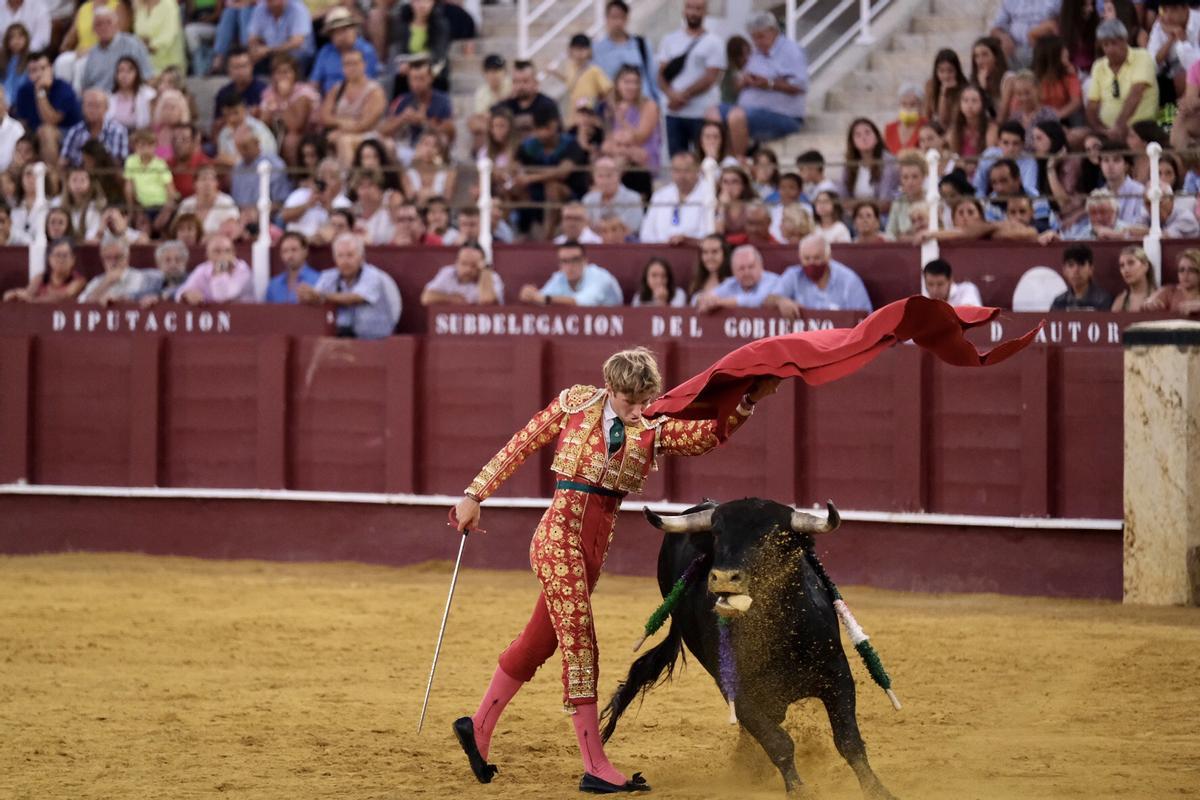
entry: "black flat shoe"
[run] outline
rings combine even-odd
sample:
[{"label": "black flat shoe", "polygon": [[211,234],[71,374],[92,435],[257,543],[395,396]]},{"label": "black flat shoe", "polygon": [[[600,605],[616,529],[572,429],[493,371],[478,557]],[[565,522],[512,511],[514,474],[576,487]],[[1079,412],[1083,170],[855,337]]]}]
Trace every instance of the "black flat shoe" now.
[{"label": "black flat shoe", "polygon": [[589,773],[585,773],[580,780],[579,788],[581,792],[600,794],[646,792],[652,789],[640,772],[633,774],[632,778],[623,785],[611,783]]},{"label": "black flat shoe", "polygon": [[494,765],[487,762],[479,752],[475,739],[472,717],[461,717],[452,724],[455,735],[468,758],[472,771],[480,783],[490,783],[494,775],[498,773],[498,768]]}]

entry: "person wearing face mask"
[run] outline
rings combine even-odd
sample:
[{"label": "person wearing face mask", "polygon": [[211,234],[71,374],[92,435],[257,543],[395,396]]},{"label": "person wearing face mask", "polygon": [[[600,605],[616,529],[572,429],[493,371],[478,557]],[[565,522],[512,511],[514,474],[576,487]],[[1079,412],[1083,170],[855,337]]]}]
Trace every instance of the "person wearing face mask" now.
[{"label": "person wearing face mask", "polygon": [[892,154],[897,155],[903,150],[919,147],[919,136],[921,129],[927,122],[920,112],[924,103],[924,92],[917,83],[905,82],[900,85],[898,97],[899,107],[897,119],[885,125],[884,138],[885,145]]},{"label": "person wearing face mask", "polygon": [[775,290],[767,299],[763,306],[777,309],[784,318],[793,319],[798,318],[801,309],[826,310],[856,310],[871,313],[873,307],[861,278],[849,267],[831,258],[831,246],[821,237],[813,233],[801,240],[799,247],[800,264],[788,267],[783,273]]}]

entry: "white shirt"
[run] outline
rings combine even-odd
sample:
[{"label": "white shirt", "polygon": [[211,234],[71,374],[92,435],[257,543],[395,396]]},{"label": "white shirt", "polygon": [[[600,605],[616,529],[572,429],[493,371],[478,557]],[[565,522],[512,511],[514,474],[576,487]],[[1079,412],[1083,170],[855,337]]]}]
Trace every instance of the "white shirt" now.
[{"label": "white shirt", "polygon": [[[1167,67],[1172,74],[1179,70],[1187,70],[1200,55],[1200,11],[1192,9],[1189,14],[1186,30],[1187,41],[1174,43],[1160,67]],[[1146,48],[1152,57],[1157,58],[1158,52],[1168,40],[1160,22],[1156,21],[1150,32]]]},{"label": "white shirt", "polygon": [[[576,241],[582,244],[603,244],[602,238],[588,227],[586,227]],[[560,245],[566,242],[567,238],[565,234],[560,234],[553,239],[554,245]]]},{"label": "white shirt", "polygon": [[[328,211],[322,205],[315,205],[307,210],[300,218],[287,226],[287,230],[303,233],[310,240],[329,219]],[[283,208],[287,209],[303,206],[308,203],[313,190],[304,186],[291,192],[285,201]],[[351,208],[353,203],[340,192],[333,201],[332,208]]]},{"label": "white shirt", "polygon": [[678,187],[673,183],[663,186],[654,193],[642,224],[639,238],[642,243],[666,243],[671,236],[679,234],[698,239],[712,232],[714,223],[711,205],[713,197],[712,187],[705,181],[699,180],[687,198],[681,202]]},{"label": "white shirt", "polygon": [[[0,123],[0,171],[6,171],[10,166],[16,142],[26,134],[22,124],[6,113]],[[13,98],[9,98],[10,104]]]},{"label": "white shirt", "polygon": [[360,218],[360,223],[366,234],[366,243],[370,245],[377,245],[390,244],[395,234],[395,227],[386,206],[382,205],[374,214],[365,218]]},{"label": "white shirt", "polygon": [[972,282],[966,281],[961,282],[952,282],[948,300],[951,306],[981,306],[983,305],[978,288]]},{"label": "white shirt", "polygon": [[[227,220],[232,219],[237,220],[240,216],[240,211],[232,197],[222,192],[218,192],[212,206],[201,222],[204,234],[210,235],[218,232],[222,224]],[[195,215],[197,211],[198,201],[194,195],[183,200],[180,204],[178,211],[178,215],[190,214]]]},{"label": "white shirt", "polygon": [[[724,71],[727,66],[726,46],[722,39],[706,30],[688,53],[683,68],[670,84],[674,90],[681,91],[691,86],[703,76],[710,67]],[[704,92],[692,98],[680,109],[665,111],[668,116],[693,119],[704,118],[707,109],[720,103],[720,79]],[[657,54],[657,62],[663,66],[689,49],[695,39],[684,30],[680,29],[667,34],[660,43]]]},{"label": "white shirt", "polygon": [[618,417],[612,405],[611,398],[606,398],[603,413],[602,421],[606,451],[607,453],[607,444],[609,440],[609,435],[613,425],[619,421]]}]

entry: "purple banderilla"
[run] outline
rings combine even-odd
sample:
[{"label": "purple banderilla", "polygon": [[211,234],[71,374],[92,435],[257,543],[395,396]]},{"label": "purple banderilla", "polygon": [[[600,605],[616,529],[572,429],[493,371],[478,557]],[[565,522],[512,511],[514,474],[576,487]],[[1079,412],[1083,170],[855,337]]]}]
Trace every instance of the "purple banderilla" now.
[{"label": "purple banderilla", "polygon": [[721,686],[732,708],[736,696],[738,681],[736,664],[732,647],[731,634],[728,621],[723,617],[718,617],[719,645],[719,673]]}]

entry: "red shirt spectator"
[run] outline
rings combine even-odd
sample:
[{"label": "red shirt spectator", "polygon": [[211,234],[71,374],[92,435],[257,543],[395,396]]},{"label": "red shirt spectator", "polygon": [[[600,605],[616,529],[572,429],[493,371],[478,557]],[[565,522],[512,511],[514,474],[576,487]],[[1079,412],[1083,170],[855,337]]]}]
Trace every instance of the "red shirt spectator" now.
[{"label": "red shirt spectator", "polygon": [[206,156],[199,145],[199,132],[191,124],[178,124],[173,128],[172,135],[173,154],[168,164],[172,172],[175,186],[182,198],[191,197],[195,191],[195,179],[197,170],[203,165],[211,163],[211,159]]}]

